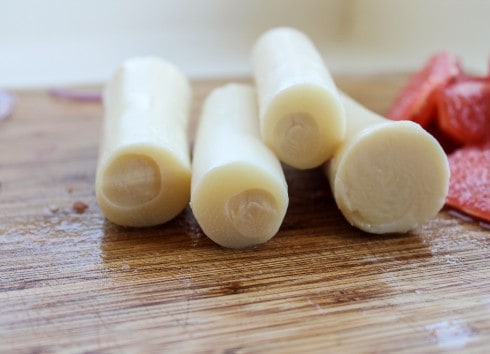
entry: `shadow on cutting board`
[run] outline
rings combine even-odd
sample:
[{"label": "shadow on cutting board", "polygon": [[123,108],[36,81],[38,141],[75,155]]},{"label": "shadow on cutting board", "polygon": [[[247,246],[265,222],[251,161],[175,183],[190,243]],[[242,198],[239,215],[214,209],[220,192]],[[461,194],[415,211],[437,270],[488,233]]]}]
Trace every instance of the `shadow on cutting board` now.
[{"label": "shadow on cutting board", "polygon": [[[369,235],[350,226],[337,209],[329,190],[327,182],[321,170],[299,171],[286,168],[286,176],[289,184],[290,204],[283,226],[275,237],[261,246],[243,250],[232,250],[223,248],[215,244],[203,234],[188,206],[176,219],[164,225],[142,229],[124,228],[105,221],[103,239],[101,245],[104,264],[114,280],[128,284],[145,280],[159,284],[164,283],[166,288],[179,292],[192,290],[193,298],[248,293],[257,294],[288,285],[315,284],[326,289],[336,282],[345,280],[347,285],[339,288],[336,296],[328,295],[329,301],[342,302],[380,296],[388,291],[384,280],[385,274],[430,261],[431,253],[427,246],[416,234],[394,235]],[[370,273],[380,280],[368,289],[360,289],[352,280]]]}]

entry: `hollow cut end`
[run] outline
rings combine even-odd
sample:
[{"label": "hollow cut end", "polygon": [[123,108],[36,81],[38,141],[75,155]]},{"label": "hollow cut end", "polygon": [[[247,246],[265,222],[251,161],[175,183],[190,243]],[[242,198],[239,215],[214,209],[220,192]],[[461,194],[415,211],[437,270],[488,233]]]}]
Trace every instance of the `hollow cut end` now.
[{"label": "hollow cut end", "polygon": [[193,185],[190,204],[194,216],[205,234],[212,240],[223,247],[241,249],[258,245],[267,241],[277,234],[283,221],[288,205],[287,187],[283,176],[278,178],[273,173],[253,164],[242,162],[236,162],[209,170],[198,182]]},{"label": "hollow cut end", "polygon": [[260,189],[250,189],[242,192],[231,197],[225,205],[225,214],[231,224],[241,236],[250,240],[262,241],[271,238],[277,231],[280,225],[277,221],[282,219],[278,215],[278,210],[277,203],[272,194],[267,191]]},{"label": "hollow cut end", "polygon": [[149,202],[154,199],[160,194],[162,186],[162,180],[160,170],[158,164],[151,158],[145,155],[131,153],[118,156],[107,166],[102,177],[102,185],[101,189],[103,194],[108,201],[114,205],[123,208],[134,208]]},{"label": "hollow cut end", "polygon": [[449,179],[449,170],[446,156],[437,141],[416,124],[409,122],[391,122],[374,127],[356,138],[339,163],[334,181],[334,195],[340,209],[349,222],[367,232],[376,233],[406,232],[435,217],[444,204],[448,189]]},{"label": "hollow cut end", "polygon": [[304,112],[298,112],[285,115],[276,123],[276,131],[274,144],[277,148],[279,159],[291,165],[298,165],[301,160],[308,160],[311,155],[316,155],[315,150],[318,149],[318,142],[321,138],[318,126],[314,118],[310,113]]},{"label": "hollow cut end", "polygon": [[311,84],[297,84],[286,89],[276,96],[261,118],[261,127],[263,140],[274,152],[280,160],[293,167],[303,169],[318,167],[332,156],[344,137],[346,127],[344,110],[337,96],[326,88],[322,86]]}]

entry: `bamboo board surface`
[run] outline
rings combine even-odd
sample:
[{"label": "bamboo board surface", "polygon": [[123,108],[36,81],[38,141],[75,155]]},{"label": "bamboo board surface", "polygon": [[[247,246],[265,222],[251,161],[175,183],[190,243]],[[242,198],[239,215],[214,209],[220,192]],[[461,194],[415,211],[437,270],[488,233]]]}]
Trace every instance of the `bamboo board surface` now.
[{"label": "bamboo board surface", "polygon": [[[0,125],[0,352],[38,353],[75,352],[121,353],[129,352],[258,353],[354,352],[358,353],[435,352],[450,350],[484,352],[490,345],[490,231],[477,223],[458,219],[443,211],[434,220],[406,235],[368,235],[349,226],[335,206],[321,170],[301,171],[286,168],[290,197],[290,207],[279,234],[263,246],[241,251],[222,249],[203,235],[188,209],[168,224],[146,229],[129,229],[118,227],[104,220],[95,202],[94,179],[102,108],[100,104],[62,100],[42,90],[18,92],[19,104],[13,116]],[[405,75],[373,75],[361,77],[336,77],[339,87],[373,110],[383,114],[404,80]],[[205,94],[225,80],[194,81],[193,119],[197,117]],[[81,214],[72,209],[77,200],[89,207]]]}]

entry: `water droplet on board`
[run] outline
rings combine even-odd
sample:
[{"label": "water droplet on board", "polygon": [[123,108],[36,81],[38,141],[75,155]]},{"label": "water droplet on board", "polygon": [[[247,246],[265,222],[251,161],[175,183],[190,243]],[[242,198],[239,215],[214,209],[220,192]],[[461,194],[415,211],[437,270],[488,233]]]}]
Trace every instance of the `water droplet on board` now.
[{"label": "water droplet on board", "polygon": [[460,320],[455,320],[451,321],[445,321],[439,322],[426,326],[426,328],[432,336],[436,337],[438,345],[441,349],[449,350],[460,349],[464,348],[469,341],[471,337],[475,334],[473,330],[464,322]]}]

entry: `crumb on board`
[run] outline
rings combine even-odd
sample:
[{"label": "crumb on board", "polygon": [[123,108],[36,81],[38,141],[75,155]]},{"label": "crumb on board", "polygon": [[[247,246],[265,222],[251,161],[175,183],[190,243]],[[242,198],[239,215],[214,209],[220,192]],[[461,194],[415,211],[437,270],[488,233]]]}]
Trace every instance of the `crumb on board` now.
[{"label": "crumb on board", "polygon": [[57,213],[59,211],[59,207],[55,205],[50,205],[48,208],[49,212],[53,214]]},{"label": "crumb on board", "polygon": [[81,201],[75,201],[73,204],[72,208],[75,212],[80,214],[84,213],[88,206],[87,204]]}]

